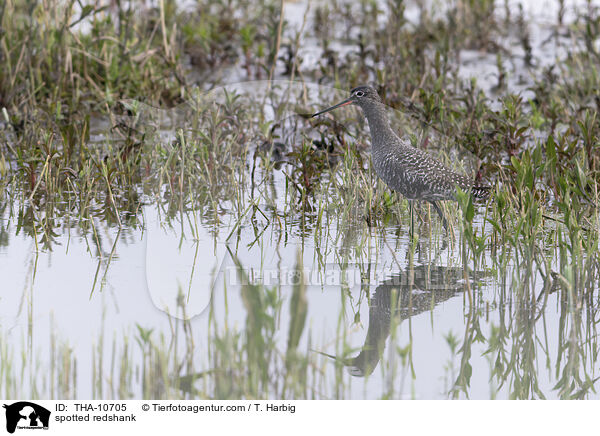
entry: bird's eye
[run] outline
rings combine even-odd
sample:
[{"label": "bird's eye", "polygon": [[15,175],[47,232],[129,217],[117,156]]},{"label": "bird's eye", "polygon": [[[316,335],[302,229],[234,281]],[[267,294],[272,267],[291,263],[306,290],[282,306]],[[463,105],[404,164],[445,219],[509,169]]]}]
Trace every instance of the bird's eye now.
[{"label": "bird's eye", "polygon": [[364,92],[362,91],[358,91],[354,94],[358,97],[362,97],[364,96]]}]

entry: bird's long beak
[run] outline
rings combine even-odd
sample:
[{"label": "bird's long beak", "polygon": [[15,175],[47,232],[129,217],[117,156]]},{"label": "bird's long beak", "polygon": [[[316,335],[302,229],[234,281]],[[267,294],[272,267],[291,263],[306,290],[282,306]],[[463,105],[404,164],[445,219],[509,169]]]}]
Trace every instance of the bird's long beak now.
[{"label": "bird's long beak", "polygon": [[317,116],[335,109],[342,106],[348,105],[353,103],[353,98],[349,98],[335,105],[323,110],[316,113],[311,116],[311,118]]}]

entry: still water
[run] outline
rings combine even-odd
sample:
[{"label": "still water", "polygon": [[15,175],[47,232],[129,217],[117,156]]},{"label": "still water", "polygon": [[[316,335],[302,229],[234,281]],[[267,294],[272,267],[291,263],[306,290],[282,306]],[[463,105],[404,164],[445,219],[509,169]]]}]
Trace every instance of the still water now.
[{"label": "still water", "polygon": [[[62,225],[48,247],[39,246],[19,228],[19,214],[16,206],[4,208],[0,220],[4,240],[0,250],[0,273],[3,279],[0,310],[3,362],[11,361],[14,368],[5,367],[5,379],[18,378],[14,395],[51,397],[50,387],[61,382],[57,350],[67,346],[77,380],[63,395],[81,398],[114,395],[115,357],[129,341],[131,376],[129,397],[141,397],[141,348],[131,344],[140,334],[137,326],[152,331],[152,340],[170,342],[184,323],[195,345],[176,343],[169,353],[191,354],[195,371],[227,370],[227,361],[214,368],[215,338],[234,332],[248,334],[259,307],[249,302],[249,293],[270,294],[274,301],[261,307],[273,322],[273,342],[264,346],[277,356],[284,356],[290,346],[290,331],[299,312],[306,314],[295,349],[315,367],[303,381],[307,398],[459,398],[558,397],[557,383],[566,371],[583,379],[595,380],[597,340],[596,302],[587,303],[584,311],[569,306],[564,289],[536,274],[523,274],[516,258],[499,271],[486,253],[482,265],[463,267],[459,231],[455,228],[455,240],[445,240],[438,222],[429,233],[427,223],[420,223],[421,235],[411,244],[407,224],[369,227],[363,220],[330,214],[311,230],[292,220],[276,224],[257,213],[252,219],[223,219],[213,223],[194,210],[166,217],[157,205],[143,205],[139,225],[120,229],[96,222],[97,238]],[[285,177],[276,172],[271,189],[275,207],[285,207],[277,198],[285,196]],[[272,378],[285,378],[275,356],[269,366]],[[210,376],[203,378],[202,396],[211,396]],[[262,396],[278,398],[277,387],[269,387]],[[476,220],[476,227],[484,230],[482,205]],[[183,368],[170,368],[174,375],[185,375]],[[176,390],[166,395],[195,396]],[[598,396],[592,391],[585,391],[588,399]],[[469,304],[469,288],[474,302]]]}]

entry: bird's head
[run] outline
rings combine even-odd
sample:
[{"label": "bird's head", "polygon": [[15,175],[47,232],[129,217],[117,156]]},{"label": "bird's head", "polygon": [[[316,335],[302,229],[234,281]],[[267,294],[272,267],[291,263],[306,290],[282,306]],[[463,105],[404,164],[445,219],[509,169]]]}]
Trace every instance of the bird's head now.
[{"label": "bird's head", "polygon": [[350,97],[343,101],[335,105],[323,110],[316,113],[311,116],[314,117],[330,111],[339,107],[354,104],[364,107],[375,102],[381,103],[381,99],[375,89],[367,85],[363,85],[352,89],[350,93]]}]

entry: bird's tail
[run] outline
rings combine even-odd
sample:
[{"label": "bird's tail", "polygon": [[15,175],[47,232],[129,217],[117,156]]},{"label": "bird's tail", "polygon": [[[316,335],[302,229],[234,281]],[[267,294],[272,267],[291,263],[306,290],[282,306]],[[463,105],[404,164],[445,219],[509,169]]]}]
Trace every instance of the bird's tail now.
[{"label": "bird's tail", "polygon": [[486,200],[490,197],[491,191],[491,187],[487,186],[472,186],[471,191],[472,195],[475,199]]}]

